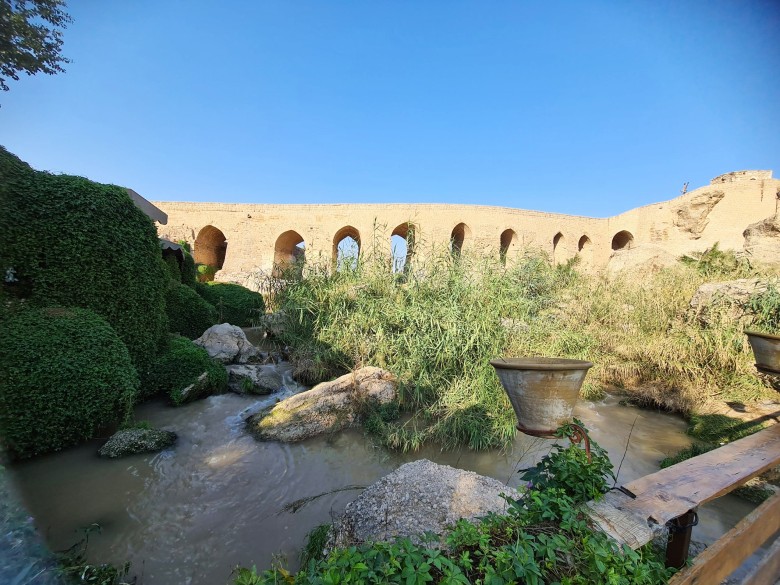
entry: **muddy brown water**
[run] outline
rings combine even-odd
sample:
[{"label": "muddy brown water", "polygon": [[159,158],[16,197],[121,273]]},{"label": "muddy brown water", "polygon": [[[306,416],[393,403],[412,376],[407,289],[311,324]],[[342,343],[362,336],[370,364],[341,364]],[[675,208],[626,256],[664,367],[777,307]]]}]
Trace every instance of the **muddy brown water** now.
[{"label": "muddy brown water", "polygon": [[[286,559],[287,566],[294,568],[306,535],[316,525],[331,521],[360,491],[337,492],[317,499],[293,514],[281,510],[288,502],[351,485],[367,486],[407,461],[423,458],[488,475],[516,487],[521,481],[517,470],[531,465],[549,450],[551,442],[519,435],[508,452],[442,451],[432,446],[412,454],[393,453],[376,447],[358,430],[345,431],[331,437],[312,439],[298,444],[262,443],[245,433],[244,418],[271,403],[279,396],[263,398],[224,394],[174,409],[159,401],[138,406],[136,418],[179,433],[177,446],[159,453],[106,461],[96,456],[101,440],[12,466],[12,478],[51,548],[64,549],[79,539],[79,528],[98,523],[103,532],[91,535],[88,553],[92,562],[132,563],[132,570],[141,585],[221,585],[229,582],[232,569],[237,565],[268,568],[275,559]],[[617,469],[625,452],[619,478],[622,483],[657,470],[660,459],[690,444],[685,422],[676,416],[623,406],[613,396],[599,402],[580,401],[574,414],[582,419],[596,441],[607,449]],[[710,543],[755,507],[736,497],[727,496],[700,510],[701,524],[694,529],[694,539]],[[289,366],[281,364],[287,394],[300,389],[289,376]]]}]

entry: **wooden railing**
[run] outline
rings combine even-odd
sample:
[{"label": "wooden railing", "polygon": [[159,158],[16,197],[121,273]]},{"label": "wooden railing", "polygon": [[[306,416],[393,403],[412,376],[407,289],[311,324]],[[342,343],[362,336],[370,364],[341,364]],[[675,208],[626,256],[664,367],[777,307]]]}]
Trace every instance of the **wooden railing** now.
[{"label": "wooden railing", "polygon": [[[687,559],[692,530],[696,522],[696,511],[699,506],[724,495],[770,468],[780,465],[780,423],[757,433],[623,485],[619,491],[611,491],[601,501],[589,503],[591,519],[620,545],[625,544],[635,549],[649,542],[657,535],[668,529],[667,566],[683,567]],[[728,576],[780,529],[780,493],[769,499],[695,559],[692,565],[683,569],[672,578],[670,585],[694,584],[715,585]],[[780,538],[745,580],[742,585],[774,584],[780,576]]]}]

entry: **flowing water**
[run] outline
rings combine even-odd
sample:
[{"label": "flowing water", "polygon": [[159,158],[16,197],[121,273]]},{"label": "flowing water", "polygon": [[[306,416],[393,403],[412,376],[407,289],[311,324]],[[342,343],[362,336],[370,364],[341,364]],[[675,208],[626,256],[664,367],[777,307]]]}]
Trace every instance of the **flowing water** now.
[{"label": "flowing water", "polygon": [[[292,445],[257,441],[244,431],[244,418],[281,397],[254,397],[224,394],[174,409],[159,401],[138,406],[135,418],[178,433],[179,439],[174,448],[158,453],[111,460],[97,458],[98,441],[15,465],[10,471],[42,534],[54,549],[65,549],[79,539],[79,529],[97,522],[103,531],[90,537],[89,556],[93,562],[131,563],[141,585],[224,585],[236,565],[267,567],[279,556],[294,568],[307,532],[338,514],[360,491],[354,490],[336,492],[314,500],[294,514],[281,510],[288,502],[349,486],[366,486],[408,461],[423,458],[488,475],[514,486],[521,482],[517,470],[531,465],[548,451],[552,442],[518,435],[509,453],[460,451],[444,452],[431,446],[413,454],[392,453],[376,447],[357,429]],[[608,451],[617,469],[622,460],[619,481],[625,482],[657,470],[660,459],[690,444],[684,421],[676,416],[623,406],[612,396],[601,402],[580,401],[575,413],[591,431],[592,437]],[[701,523],[694,531],[694,540],[712,542],[754,507],[732,495],[700,510]],[[289,376],[289,366],[281,364],[286,394],[300,390]]]}]

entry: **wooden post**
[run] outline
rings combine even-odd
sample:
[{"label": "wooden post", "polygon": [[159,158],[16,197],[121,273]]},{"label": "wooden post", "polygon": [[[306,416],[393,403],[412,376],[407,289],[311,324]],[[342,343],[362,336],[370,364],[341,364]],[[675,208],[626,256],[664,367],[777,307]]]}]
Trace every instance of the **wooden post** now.
[{"label": "wooden post", "polygon": [[689,510],[688,512],[670,521],[668,524],[669,531],[666,552],[665,567],[672,567],[680,570],[685,564],[688,557],[692,531],[693,526],[698,525],[698,517],[695,511]]}]

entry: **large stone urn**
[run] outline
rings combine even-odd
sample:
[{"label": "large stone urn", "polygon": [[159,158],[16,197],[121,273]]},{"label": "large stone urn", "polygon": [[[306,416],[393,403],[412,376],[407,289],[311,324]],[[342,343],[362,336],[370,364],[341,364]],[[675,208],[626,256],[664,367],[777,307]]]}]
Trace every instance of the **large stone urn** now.
[{"label": "large stone urn", "polygon": [[780,336],[771,334],[752,331],[745,331],[754,354],[756,362],[756,367],[760,372],[776,376],[780,376]]},{"label": "large stone urn", "polygon": [[588,370],[594,365],[590,362],[572,359],[537,357],[521,357],[490,360],[491,365],[495,368],[502,385],[510,400],[518,421],[517,428],[523,433],[534,436],[549,437],[561,426],[571,422],[573,409],[577,401],[580,389]]}]

